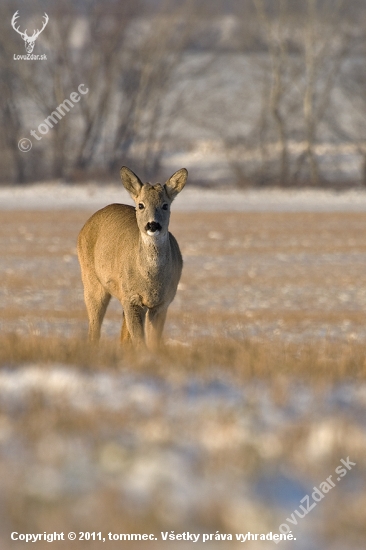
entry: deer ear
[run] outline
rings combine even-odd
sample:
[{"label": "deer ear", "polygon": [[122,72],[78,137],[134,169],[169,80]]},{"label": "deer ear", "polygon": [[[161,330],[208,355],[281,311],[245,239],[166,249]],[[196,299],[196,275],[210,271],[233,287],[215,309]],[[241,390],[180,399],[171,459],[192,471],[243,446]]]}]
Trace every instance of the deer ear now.
[{"label": "deer ear", "polygon": [[133,198],[137,198],[140,193],[141,189],[143,185],[137,175],[124,165],[120,170],[120,174],[123,185]]},{"label": "deer ear", "polygon": [[182,190],[186,183],[188,175],[188,172],[184,167],[173,174],[167,182],[166,181],[165,187],[167,194],[172,201],[181,190]]}]

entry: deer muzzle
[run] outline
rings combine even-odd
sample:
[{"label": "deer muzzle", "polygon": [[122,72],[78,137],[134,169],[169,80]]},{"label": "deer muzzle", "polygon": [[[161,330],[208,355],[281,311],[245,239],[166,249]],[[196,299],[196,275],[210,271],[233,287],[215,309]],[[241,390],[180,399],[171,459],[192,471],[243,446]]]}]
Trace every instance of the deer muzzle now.
[{"label": "deer muzzle", "polygon": [[146,224],[145,229],[148,235],[151,236],[155,236],[159,234],[162,229],[162,227],[160,224],[160,223],[153,221],[154,222],[149,222]]}]

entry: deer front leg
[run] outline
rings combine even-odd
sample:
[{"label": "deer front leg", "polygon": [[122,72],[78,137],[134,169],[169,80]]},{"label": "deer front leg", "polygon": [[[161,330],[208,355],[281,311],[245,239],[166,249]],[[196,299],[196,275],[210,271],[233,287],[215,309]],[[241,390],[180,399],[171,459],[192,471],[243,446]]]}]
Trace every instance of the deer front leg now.
[{"label": "deer front leg", "polygon": [[92,278],[86,279],[84,276],[84,297],[89,320],[88,338],[90,342],[98,342],[100,338],[101,327],[106,310],[110,300],[111,296],[103,287],[96,278]]},{"label": "deer front leg", "polygon": [[146,335],[147,345],[150,350],[154,351],[158,351],[160,346],[162,334],[166,318],[167,312],[167,308],[166,307],[162,308],[155,308],[147,310],[146,329]]}]

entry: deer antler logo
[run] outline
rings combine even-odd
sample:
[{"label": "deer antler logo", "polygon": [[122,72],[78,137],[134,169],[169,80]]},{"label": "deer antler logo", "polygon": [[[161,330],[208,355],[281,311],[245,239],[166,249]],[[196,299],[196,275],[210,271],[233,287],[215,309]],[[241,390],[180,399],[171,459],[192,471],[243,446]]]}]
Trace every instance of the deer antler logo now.
[{"label": "deer antler logo", "polygon": [[19,10],[17,10],[12,19],[11,23],[14,30],[19,33],[25,42],[25,46],[27,53],[32,53],[34,48],[35,42],[39,35],[43,31],[47,24],[49,20],[49,16],[45,13],[43,17],[44,18],[43,25],[41,29],[34,30],[33,35],[28,37],[26,28],[24,32],[19,31],[20,27],[16,27],[16,21],[19,17]]}]

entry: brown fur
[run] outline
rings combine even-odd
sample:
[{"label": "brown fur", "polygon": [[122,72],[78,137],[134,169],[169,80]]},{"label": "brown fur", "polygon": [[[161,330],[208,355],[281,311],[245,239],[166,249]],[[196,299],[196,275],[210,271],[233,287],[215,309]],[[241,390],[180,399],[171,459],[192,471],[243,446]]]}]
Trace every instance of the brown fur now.
[{"label": "brown fur", "polygon": [[[136,203],[136,209],[131,206],[120,204],[112,204],[96,212],[86,223],[80,232],[78,239],[78,253],[84,287],[84,296],[89,318],[89,341],[99,341],[101,326],[111,296],[115,296],[123,305],[124,315],[121,333],[121,342],[130,342],[136,347],[144,347],[146,343],[149,348],[155,350],[159,345],[168,307],[175,296],[182,269],[182,259],[178,244],[174,237],[168,230],[171,202],[184,186],[187,178],[187,172],[184,168],[177,172],[163,185],[142,184],[138,177],[126,167],[122,167],[121,174],[122,182]],[[162,230],[149,230],[149,224],[153,223]]]}]

